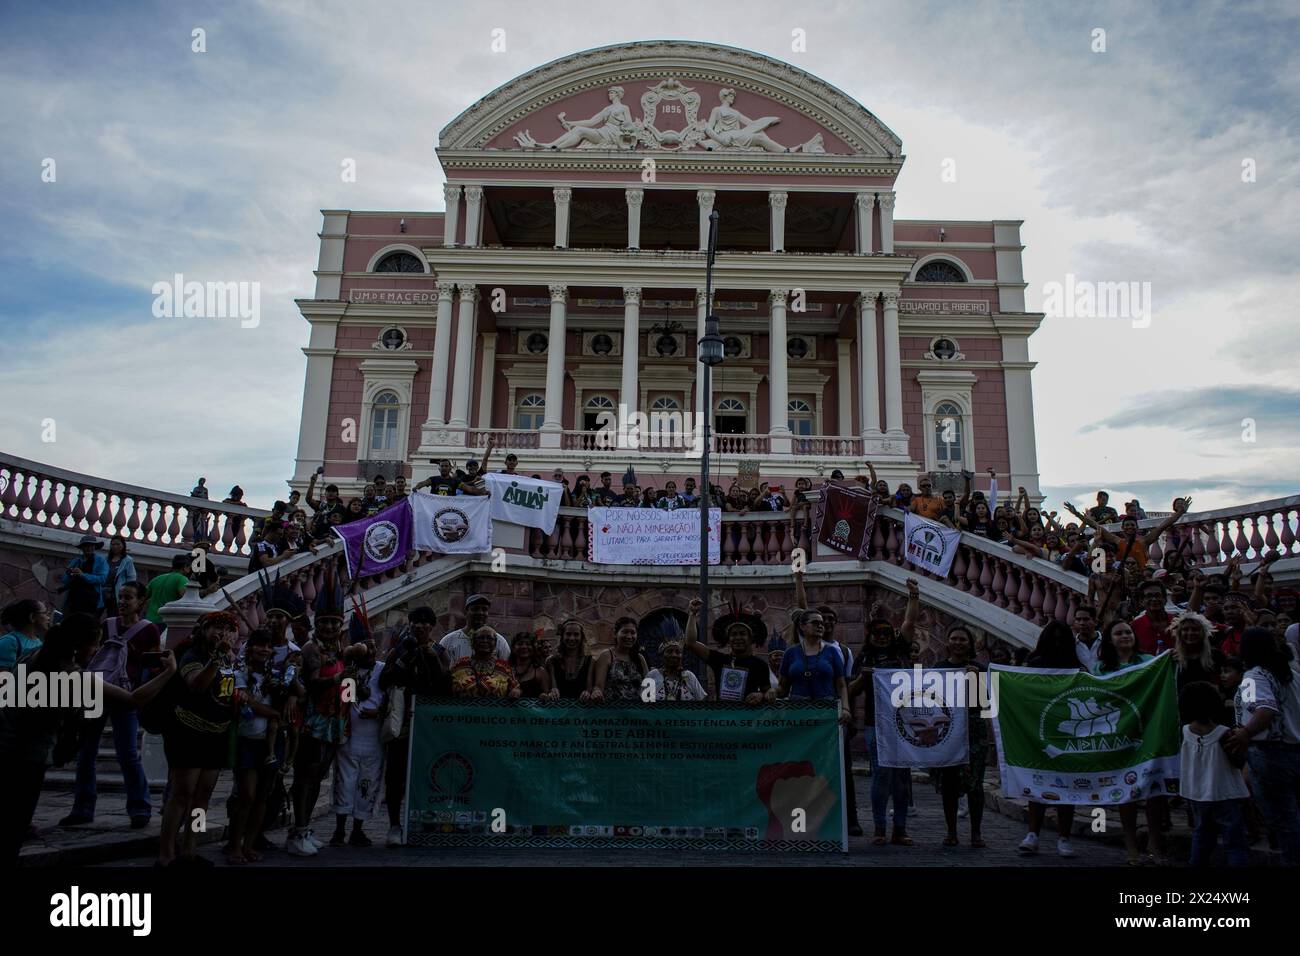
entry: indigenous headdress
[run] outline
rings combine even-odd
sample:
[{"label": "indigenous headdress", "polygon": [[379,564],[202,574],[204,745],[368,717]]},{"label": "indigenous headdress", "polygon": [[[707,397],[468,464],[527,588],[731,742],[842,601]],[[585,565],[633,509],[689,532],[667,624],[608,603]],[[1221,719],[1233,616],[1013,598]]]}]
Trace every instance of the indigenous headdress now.
[{"label": "indigenous headdress", "polygon": [[761,617],[757,615],[743,613],[738,599],[732,598],[728,603],[728,610],[713,623],[712,634],[714,640],[720,647],[729,644],[727,635],[732,626],[738,624],[743,625],[749,632],[753,644],[758,647],[764,646],[769,638],[767,628]]},{"label": "indigenous headdress", "polygon": [[342,621],[347,617],[343,584],[332,561],[325,566],[324,579],[315,599],[313,609],[314,619],[318,620],[323,617],[333,617]]}]

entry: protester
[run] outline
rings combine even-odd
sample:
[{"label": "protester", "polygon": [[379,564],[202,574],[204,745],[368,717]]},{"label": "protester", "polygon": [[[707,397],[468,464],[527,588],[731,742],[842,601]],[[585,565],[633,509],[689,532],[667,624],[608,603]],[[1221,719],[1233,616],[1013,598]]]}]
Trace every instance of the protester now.
[{"label": "protester", "polygon": [[725,634],[730,653],[709,648],[697,640],[697,620],[702,607],[701,599],[695,598],[688,604],[688,617],[684,633],[684,649],[706,662],[712,673],[719,700],[742,701],[751,705],[761,704],[773,687],[768,663],[753,653],[754,639],[753,624],[737,619],[726,625]]},{"label": "protester", "polygon": [[50,625],[50,611],[44,603],[33,599],[21,599],[6,606],[0,616],[0,624],[6,631],[0,638],[0,671],[12,671],[16,663],[23,655],[40,647],[44,636]]},{"label": "protester", "polygon": [[919,583],[916,579],[907,579],[908,600],[903,621],[898,632],[884,616],[881,605],[871,607],[866,628],[866,641],[860,653],[849,689],[851,695],[864,697],[864,735],[871,774],[871,799],[874,830],[872,841],[876,846],[885,845],[889,807],[892,799],[894,830],[891,843],[908,847],[914,844],[906,830],[910,798],[910,773],[902,768],[883,767],[880,763],[876,727],[876,703],[874,689],[874,670],[908,667],[911,663],[910,644],[914,636],[920,606]]},{"label": "protester", "polygon": [[640,700],[642,682],[648,671],[648,666],[638,647],[639,638],[636,620],[630,617],[621,617],[615,623],[615,644],[595,660],[593,672],[591,699],[596,701],[621,702],[636,702]]},{"label": "protester", "polygon": [[[1064,622],[1052,620],[1041,631],[1034,650],[1026,661],[1026,667],[1062,670],[1078,670],[1080,666],[1076,648],[1076,637]],[[1046,805],[1033,801],[1028,801],[1028,832],[1018,847],[1020,854],[1036,854],[1039,849],[1039,836],[1046,813]],[[1070,842],[1071,828],[1073,823],[1074,809],[1073,805],[1063,804],[1056,807],[1058,840],[1057,852],[1060,857],[1072,858],[1077,855]]]},{"label": "protester", "polygon": [[[1137,519],[1126,516],[1121,523],[1121,534],[1117,535],[1103,527],[1104,522],[1095,517],[1094,513],[1101,509],[1103,514],[1115,515],[1114,510],[1105,506],[1104,492],[1098,492],[1098,506],[1087,513],[1080,512],[1071,502],[1065,502],[1066,509],[1097,532],[1099,539],[1115,545],[1121,562],[1131,554],[1141,568],[1147,564],[1149,547],[1187,511],[1192,503],[1189,497],[1174,500],[1172,513],[1158,525],[1139,535]],[[1113,516],[1108,521],[1114,522],[1118,516]]]},{"label": "protester", "polygon": [[443,698],[450,696],[449,666],[443,650],[435,640],[436,615],[429,607],[417,607],[410,612],[407,632],[393,648],[379,677],[379,685],[386,695],[386,708],[401,708],[400,732],[386,744],[385,794],[390,826],[386,841],[387,846],[399,846],[402,842],[402,826],[401,809],[406,789],[409,753],[409,738],[416,696]]},{"label": "protester", "polygon": [[[382,775],[383,749],[380,738],[380,720],[383,692],[379,684],[384,664],[376,660],[369,643],[361,642],[348,647],[343,656],[355,695],[349,706],[347,732],[337,752],[333,781],[333,806],[336,824],[329,846],[369,847],[373,843],[364,832],[365,823],[371,819],[380,794]],[[351,836],[346,834],[346,823],[350,816],[353,822]]]},{"label": "protester", "polygon": [[127,541],[121,534],[113,536],[110,540],[108,552],[108,576],[103,587],[102,603],[108,616],[117,615],[117,600],[122,586],[127,583],[133,583],[139,579],[133,559],[127,552]]},{"label": "protester", "polygon": [[498,633],[489,627],[482,626],[470,631],[471,655],[463,657],[453,665],[451,672],[451,693],[454,698],[519,698],[522,693],[518,682],[506,658],[499,656],[497,648]]},{"label": "protester", "polygon": [[[138,750],[139,723],[137,711],[131,707],[107,706],[100,718],[86,718],[80,729],[80,741],[72,811],[58,822],[63,827],[88,824],[94,821],[97,798],[96,764],[104,725],[111,720],[114,749],[122,773],[127,795],[126,809],[132,829],[140,829],[148,824],[152,811],[149,786]],[[118,601],[118,614],[105,620],[99,652],[85,669],[101,673],[105,681],[128,691],[147,682],[157,670],[157,661],[161,647],[159,629],[140,615],[145,607],[146,589],[134,580],[121,586]]]},{"label": "protester", "polygon": [[223,499],[223,503],[244,506],[243,495],[244,493],[242,488],[237,485],[233,486],[227,498]]},{"label": "protester", "polygon": [[1221,709],[1219,692],[1211,683],[1193,682],[1185,687],[1179,696],[1179,708],[1183,722],[1180,750],[1180,795],[1189,802],[1194,822],[1190,860],[1191,866],[1207,866],[1211,861],[1219,831],[1223,833],[1228,866],[1244,866],[1249,861],[1245,822],[1245,807],[1249,794],[1242,772],[1244,760],[1228,753],[1229,728],[1220,723]]},{"label": "protester", "polygon": [[522,697],[532,699],[549,698],[552,688],[550,674],[542,657],[539,653],[537,636],[531,632],[521,631],[515,635],[508,661],[519,685]]},{"label": "protester", "polygon": [[1224,657],[1211,643],[1212,626],[1208,619],[1192,611],[1185,611],[1174,618],[1169,628],[1175,639],[1172,655],[1175,665],[1176,686],[1179,692],[1190,683],[1205,681],[1217,686],[1220,679],[1219,673]]},{"label": "protester", "polygon": [[648,672],[647,678],[655,684],[655,701],[701,701],[707,699],[707,694],[695,674],[682,668],[683,658],[683,642],[676,638],[670,638],[660,643],[659,654],[662,664]]},{"label": "protester", "polygon": [[[968,758],[966,764],[941,768],[935,779],[940,793],[947,832],[943,846],[957,846],[959,842],[957,822],[960,798],[964,795],[967,799],[971,832],[970,846],[981,850],[986,844],[982,837],[982,820],[985,801],[983,783],[988,751],[988,731],[977,699],[967,705]],[[938,669],[958,669],[979,677],[982,671],[975,659],[975,636],[965,624],[957,624],[949,629],[946,639],[947,656],[933,666]]]},{"label": "protester", "polygon": [[[65,723],[82,719],[83,711],[66,706],[26,707],[0,706],[0,866],[16,866],[23,840],[27,837],[57,740]],[[100,629],[94,616],[72,614],[46,632],[41,646],[29,648],[19,659],[29,677],[42,674],[50,684],[65,683],[63,675],[78,675],[94,656],[98,646]],[[108,684],[102,685],[104,705],[140,708],[154,698],[176,673],[176,661],[170,650],[158,656],[159,675],[131,691]]]},{"label": "protester", "polygon": [[[234,647],[238,631],[238,618],[229,611],[209,612],[198,619],[187,650],[179,665],[180,685],[171,699],[171,716],[163,730],[164,749],[169,768],[168,795],[164,808],[157,865],[212,865],[197,854],[198,829],[194,824],[196,809],[206,815],[209,801],[221,770],[229,766],[229,726],[234,713]],[[178,833],[184,826],[184,837],[178,841]]]},{"label": "protester", "polygon": [[273,650],[273,634],[267,629],[255,629],[248,635],[243,650],[244,659],[236,671],[234,682],[236,703],[239,709],[236,744],[235,785],[238,794],[231,823],[231,838],[225,860],[234,865],[261,861],[262,855],[258,848],[265,818],[267,800],[279,766],[279,756],[268,742],[268,724],[279,718],[280,710],[274,706],[270,666]]},{"label": "protester", "polygon": [[1246,671],[1235,697],[1237,726],[1227,738],[1232,753],[1245,756],[1249,767],[1254,802],[1264,822],[1276,836],[1283,866],[1300,866],[1300,819],[1297,812],[1300,795],[1300,683],[1295,666],[1278,647],[1271,632],[1263,628],[1246,628],[1241,644],[1241,658]]},{"label": "protester", "polygon": [[589,653],[584,628],[580,621],[572,619],[562,622],[559,628],[559,638],[557,650],[546,662],[552,685],[551,698],[585,701],[591,697],[593,674],[592,658]]},{"label": "protester", "polygon": [[147,591],[148,601],[145,617],[154,624],[161,627],[165,624],[160,612],[162,607],[179,599],[184,596],[189,580],[187,572],[190,567],[191,559],[190,554],[179,554],[172,557],[171,571],[153,578],[149,583]]},{"label": "protester", "polygon": [[64,614],[86,613],[98,616],[104,606],[102,590],[108,578],[109,566],[106,557],[99,552],[103,544],[94,534],[86,534],[80,540],[78,546],[81,555],[70,560],[62,577],[60,590],[66,593]]},{"label": "protester", "polygon": [[[491,600],[485,594],[471,594],[465,600],[465,612],[467,620],[465,627],[451,632],[444,636],[439,643],[446,653],[449,662],[454,663],[474,655],[470,635],[487,626]],[[496,659],[508,660],[510,656],[510,646],[506,639],[493,629],[496,636]]]}]

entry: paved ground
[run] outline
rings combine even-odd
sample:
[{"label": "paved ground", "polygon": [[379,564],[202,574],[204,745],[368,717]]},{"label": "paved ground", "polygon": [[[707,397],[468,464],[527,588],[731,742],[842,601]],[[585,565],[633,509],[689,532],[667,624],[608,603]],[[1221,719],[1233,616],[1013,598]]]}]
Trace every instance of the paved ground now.
[{"label": "paved ground", "polygon": [[[576,849],[536,851],[500,850],[451,850],[423,848],[385,849],[386,819],[370,822],[365,832],[377,845],[370,848],[327,848],[309,860],[290,857],[282,851],[270,854],[259,867],[278,866],[311,867],[405,866],[611,865],[664,866],[806,865],[857,866],[1119,866],[1125,861],[1121,847],[1089,839],[1074,839],[1077,858],[1067,861],[1056,856],[1054,831],[1047,827],[1038,857],[1022,858],[1015,849],[1024,834],[1024,825],[992,810],[986,812],[984,834],[988,847],[979,851],[966,845],[950,848],[941,846],[945,832],[939,800],[933,788],[919,775],[913,783],[914,810],[908,825],[915,847],[872,846],[869,838],[850,838],[850,854],[742,854],[684,850],[634,851]],[[870,834],[869,778],[857,777],[862,801],[860,811],[864,826]],[[152,853],[136,853],[115,861],[111,865],[152,866]],[[221,864],[220,847],[213,842],[202,850],[204,856]],[[323,816],[316,827],[317,838],[329,839],[329,822]],[[968,820],[961,820],[959,830],[964,842],[969,840]]]}]

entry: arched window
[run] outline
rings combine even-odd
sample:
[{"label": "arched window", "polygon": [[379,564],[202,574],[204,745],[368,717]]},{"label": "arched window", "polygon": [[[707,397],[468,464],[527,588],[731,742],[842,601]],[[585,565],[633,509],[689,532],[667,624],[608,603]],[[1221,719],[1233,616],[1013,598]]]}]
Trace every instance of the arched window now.
[{"label": "arched window", "polygon": [[516,413],[516,428],[520,430],[529,431],[540,429],[545,419],[545,399],[543,395],[538,393],[530,393],[524,395],[518,402]]},{"label": "arched window", "polygon": [[616,405],[611,397],[604,395],[593,395],[586,402],[584,408],[584,429],[588,431],[595,431],[602,427],[602,414],[606,415],[604,422],[609,423],[608,413],[615,413]]},{"label": "arched window", "polygon": [[788,428],[794,436],[808,436],[812,435],[813,419],[813,410],[807,402],[801,399],[793,399],[788,402]]},{"label": "arched window", "polygon": [[370,437],[370,450],[373,457],[396,452],[398,445],[399,409],[399,399],[395,392],[384,390],[376,396],[372,405]]},{"label": "arched window", "polygon": [[673,436],[684,430],[680,404],[676,398],[669,396],[659,396],[652,400],[650,410],[649,431],[651,435],[664,436]]},{"label": "arched window", "polygon": [[934,418],[936,463],[960,467],[963,462],[963,433],[964,425],[961,410],[954,402],[944,401],[935,406]]},{"label": "arched window", "polygon": [[746,409],[745,404],[738,399],[732,398],[725,398],[718,402],[716,409],[717,413],[722,414],[746,414]]},{"label": "arched window", "polygon": [[395,251],[384,256],[376,263],[374,271],[378,273],[425,273],[424,263],[416,256],[406,251]]},{"label": "arched window", "polygon": [[914,281],[923,282],[965,283],[966,279],[962,270],[952,263],[944,260],[933,260],[922,265],[917,271]]}]

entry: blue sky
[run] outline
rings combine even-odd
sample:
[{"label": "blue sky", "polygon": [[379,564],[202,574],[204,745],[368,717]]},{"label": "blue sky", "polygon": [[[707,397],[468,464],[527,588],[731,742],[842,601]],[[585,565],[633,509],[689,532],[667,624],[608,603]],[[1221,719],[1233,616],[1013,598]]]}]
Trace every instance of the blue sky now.
[{"label": "blue sky", "polygon": [[[1300,457],[1294,437],[1300,394],[1292,368],[1299,354],[1300,224],[1300,14],[1293,3],[961,3],[662,3],[594,14],[590,3],[300,3],[0,3],[0,218],[10,241],[0,245],[0,321],[7,349],[0,414],[0,448],[41,462],[185,492],[200,471],[222,492],[238,481],[258,504],[282,494],[296,448],[307,329],[292,301],[311,294],[321,208],[440,210],[442,177],[433,154],[438,130],[477,98],[533,66],[581,49],[634,39],[684,37],[747,47],[794,63],[854,95],[902,138],[908,160],[898,184],[898,218],[1023,218],[1029,308],[1041,307],[1044,283],[1077,279],[1151,282],[1154,310],[1149,328],[1114,319],[1049,319],[1032,341],[1040,473],[1051,503],[1103,486],[1161,508],[1175,492],[1192,491],[1199,509],[1294,492]],[[260,282],[263,317],[255,330],[231,320],[154,318],[150,287],[179,271],[188,279]],[[357,160],[357,182],[340,181],[342,159]],[[506,51],[490,52],[492,29],[506,28]],[[193,28],[206,30],[207,53],[191,52]],[[57,162],[57,181],[41,182],[43,159]],[[41,441],[43,419],[56,420],[56,441]],[[807,32],[807,52],[791,50],[794,29]],[[956,160],[957,182],[940,179],[944,160]],[[1095,28],[1106,30],[1106,52],[1091,51]],[[1241,182],[1245,158],[1256,162],[1256,182]],[[1255,420],[1254,441],[1242,441],[1244,418]]]}]

